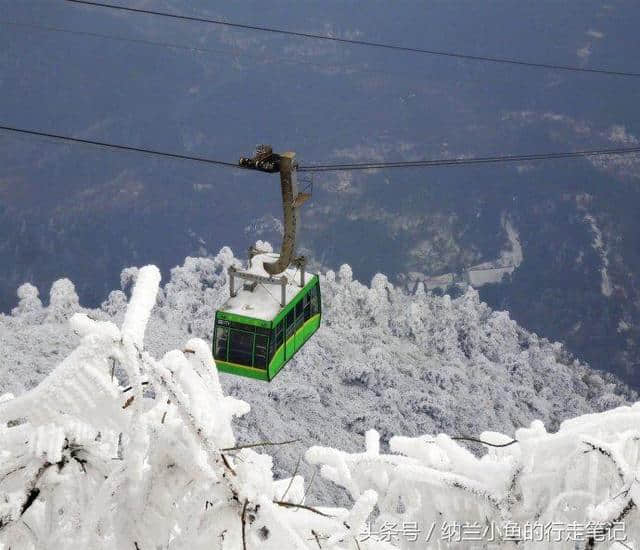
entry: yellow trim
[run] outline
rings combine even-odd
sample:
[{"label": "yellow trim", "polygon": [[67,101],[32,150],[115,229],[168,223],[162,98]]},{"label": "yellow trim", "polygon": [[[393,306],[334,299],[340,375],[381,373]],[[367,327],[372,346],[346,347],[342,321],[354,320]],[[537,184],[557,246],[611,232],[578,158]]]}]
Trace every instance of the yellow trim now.
[{"label": "yellow trim", "polygon": [[[268,369],[271,364],[273,357],[272,359],[266,368],[262,368],[239,364],[228,361],[218,360],[222,364],[227,365],[238,368],[247,369],[258,372],[263,373],[267,373]],[[303,330],[305,326],[320,317],[320,313],[316,314],[306,321],[303,324],[286,342],[287,343],[294,339],[297,334]],[[285,343],[275,350],[273,356],[275,356],[281,349]],[[283,362],[286,362],[286,358],[283,358]],[[217,364],[218,361],[214,360]]]},{"label": "yellow trim", "polygon": [[[260,372],[265,372],[268,370],[265,368],[261,368],[244,365],[238,364],[232,362],[219,360],[220,363],[238,368],[241,368],[248,369]],[[217,362],[214,358],[214,363],[215,361],[217,365]]]},{"label": "yellow trim", "polygon": [[[270,366],[274,358],[279,352],[286,342],[288,342],[293,339],[294,339],[298,332],[302,331],[305,326],[313,321],[317,318],[320,318],[320,313],[317,313],[306,321],[303,324],[295,333],[278,348],[274,352],[273,356],[268,366]],[[287,358],[284,358],[284,362],[286,362]],[[283,330],[284,332],[284,327]]]}]

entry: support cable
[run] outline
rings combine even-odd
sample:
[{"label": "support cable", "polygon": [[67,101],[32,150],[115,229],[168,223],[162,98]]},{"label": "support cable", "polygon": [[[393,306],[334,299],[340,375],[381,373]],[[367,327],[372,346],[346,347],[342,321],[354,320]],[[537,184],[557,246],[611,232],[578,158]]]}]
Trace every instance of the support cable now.
[{"label": "support cable", "polygon": [[404,46],[396,44],[336,37],[272,27],[244,24],[210,18],[184,15],[168,12],[123,6],[102,2],[87,0],[62,0],[71,4],[82,5],[98,8],[103,8],[131,13],[150,15],[187,21],[219,25],[237,29],[257,31],[309,39],[322,40],[367,47],[453,58],[472,61],[516,65],[534,68],[598,74],[627,77],[640,77],[640,72],[616,70],[604,68],[588,68],[569,65],[528,61],[515,58],[474,55],[461,52],[438,50]]},{"label": "support cable", "polygon": [[[465,157],[430,159],[414,161],[376,162],[345,164],[322,164],[298,166],[298,172],[353,171],[358,170],[373,170],[403,168],[425,168],[429,167],[492,164],[514,162],[525,162],[574,158],[627,155],[640,153],[640,146],[624,148],[600,149],[532,154],[504,155],[485,157]],[[177,153],[82,138],[78,138],[61,134],[27,129],[4,125],[0,125],[0,130],[13,133],[54,139],[70,143],[93,146],[121,151],[135,152],[155,156],[203,163],[237,169],[246,169],[237,163],[182,153]]]},{"label": "support cable", "polygon": [[223,166],[231,168],[244,169],[236,163],[212,159],[211,158],[178,153],[166,152],[153,149],[111,143],[107,142],[74,137],[66,135],[26,129],[3,125],[0,125],[0,130],[21,134],[54,139],[67,142],[88,145],[117,150],[141,153],[149,155],[165,157]]}]

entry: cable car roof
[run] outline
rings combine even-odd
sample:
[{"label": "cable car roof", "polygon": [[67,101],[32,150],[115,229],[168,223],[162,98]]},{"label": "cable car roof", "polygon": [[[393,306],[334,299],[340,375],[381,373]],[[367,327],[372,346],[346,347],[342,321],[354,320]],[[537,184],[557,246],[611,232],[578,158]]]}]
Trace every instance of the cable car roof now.
[{"label": "cable car roof", "polygon": [[[280,284],[268,285],[259,282],[253,290],[248,290],[241,286],[237,291],[237,295],[228,299],[218,310],[221,311],[267,321],[273,320],[282,310],[280,302],[281,289]],[[284,307],[289,304],[302,289],[301,284],[301,270],[289,267],[279,276],[273,280],[277,284],[279,277],[283,275],[287,277],[288,281],[286,288],[286,302]],[[249,268],[245,272],[264,277],[270,277],[264,268],[263,263],[272,263],[280,256],[276,253],[262,253],[253,257]],[[305,272],[305,284],[309,283],[314,276],[313,273]]]}]

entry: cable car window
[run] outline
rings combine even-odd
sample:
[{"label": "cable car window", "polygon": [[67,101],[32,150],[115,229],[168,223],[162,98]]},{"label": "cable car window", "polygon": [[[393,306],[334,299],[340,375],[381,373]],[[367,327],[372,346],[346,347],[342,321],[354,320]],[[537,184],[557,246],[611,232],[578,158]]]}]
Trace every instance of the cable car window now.
[{"label": "cable car window", "polygon": [[229,346],[228,361],[242,365],[252,366],[253,339],[254,335],[246,332],[235,330],[231,330],[230,341]]},{"label": "cable car window", "polygon": [[318,298],[316,290],[317,289],[313,289],[311,295],[311,299],[310,306],[311,314],[312,316],[318,313]]},{"label": "cable car window", "polygon": [[273,355],[278,348],[282,346],[283,341],[283,337],[284,323],[280,322],[276,327],[274,331],[274,335],[271,340],[271,355]]},{"label": "cable car window", "polygon": [[298,330],[302,325],[304,321],[303,314],[303,307],[302,300],[296,304],[295,309],[295,329]]},{"label": "cable car window", "polygon": [[287,314],[286,319],[286,338],[287,340],[292,336],[295,331],[294,316],[294,311],[293,309]]},{"label": "cable car window", "polygon": [[252,325],[241,323],[235,322],[231,322],[230,325],[232,329],[236,329],[241,330],[247,332],[255,332],[256,327]]},{"label": "cable car window", "polygon": [[260,368],[266,368],[267,364],[267,351],[268,337],[260,335],[256,335],[255,340],[254,366]]},{"label": "cable car window", "polygon": [[216,359],[225,360],[227,359],[227,347],[228,335],[229,329],[225,327],[219,326],[216,329],[216,335],[214,356]]},{"label": "cable car window", "polygon": [[310,319],[311,315],[311,308],[310,301],[306,301],[306,303],[304,307],[304,320],[306,321]]}]

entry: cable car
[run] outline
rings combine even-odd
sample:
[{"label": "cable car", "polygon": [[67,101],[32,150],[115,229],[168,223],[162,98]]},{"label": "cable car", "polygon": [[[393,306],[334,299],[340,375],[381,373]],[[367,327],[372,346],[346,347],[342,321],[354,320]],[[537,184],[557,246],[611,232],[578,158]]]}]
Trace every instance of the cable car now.
[{"label": "cable car", "polygon": [[[295,153],[274,154],[270,146],[259,146],[254,157],[240,159],[240,166],[271,173],[280,172],[284,219],[284,235],[280,253],[265,252],[251,246],[247,270],[241,270],[231,266],[228,271],[230,297],[216,312],[213,339],[213,356],[219,371],[267,381],[271,381],[294,355],[319,328],[321,319],[321,295],[318,275],[306,273],[306,260],[304,256],[294,256],[299,207],[311,196],[306,192],[298,192],[297,186]],[[238,279],[245,281],[239,289],[236,284]]]},{"label": "cable car", "polygon": [[[234,293],[216,313],[214,333],[214,358],[219,371],[270,381],[319,328],[321,317],[321,296],[318,276],[314,274],[305,274],[304,270],[288,268],[283,274],[283,279],[280,283],[284,300],[262,283],[253,280]],[[265,258],[278,259],[276,254],[259,254],[253,258],[252,263],[259,266]],[[232,271],[230,277],[238,275]]]}]

